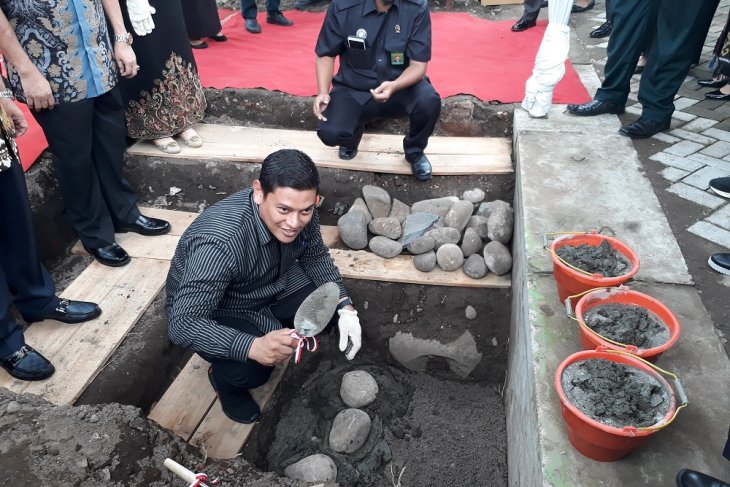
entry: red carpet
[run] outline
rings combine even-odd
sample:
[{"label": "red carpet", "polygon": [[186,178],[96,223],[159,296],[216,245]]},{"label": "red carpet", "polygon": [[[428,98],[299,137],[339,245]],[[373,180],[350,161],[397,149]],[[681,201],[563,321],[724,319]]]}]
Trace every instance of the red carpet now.
[{"label": "red carpet", "polygon": [[[525,82],[531,74],[535,57],[545,29],[546,21],[538,22],[538,27],[519,33],[510,32],[512,21],[495,22],[477,18],[465,13],[441,13],[432,13],[433,33],[433,53],[428,72],[433,84],[443,98],[459,94],[471,94],[482,100],[497,100],[503,103],[519,102],[523,99]],[[300,96],[310,96],[316,94],[314,67],[314,46],[325,13],[287,11],[285,15],[295,22],[294,28],[265,24],[265,13],[259,12],[259,18],[263,32],[257,35],[248,34],[244,29],[242,16],[234,15],[224,24],[223,31],[230,40],[223,43],[209,42],[210,48],[194,51],[203,86],[215,88],[261,88],[280,91]],[[590,97],[569,62],[566,62],[566,74],[555,90],[554,103],[578,103],[589,101]]]}]

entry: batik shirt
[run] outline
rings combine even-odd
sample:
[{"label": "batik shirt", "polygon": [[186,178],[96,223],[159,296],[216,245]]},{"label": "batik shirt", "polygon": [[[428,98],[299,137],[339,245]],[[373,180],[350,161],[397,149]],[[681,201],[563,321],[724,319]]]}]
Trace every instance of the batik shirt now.
[{"label": "batik shirt", "polygon": [[10,168],[14,160],[18,160],[18,151],[14,136],[15,131],[13,122],[2,107],[0,105],[0,172]]},{"label": "batik shirt", "polygon": [[[117,80],[117,71],[113,57],[113,45],[109,40],[107,24],[101,0],[0,0],[0,7],[9,21],[27,55],[49,82],[56,103],[67,103],[100,96],[113,88]],[[8,77],[10,86],[18,100],[25,101],[20,78],[13,65],[8,64]]]}]

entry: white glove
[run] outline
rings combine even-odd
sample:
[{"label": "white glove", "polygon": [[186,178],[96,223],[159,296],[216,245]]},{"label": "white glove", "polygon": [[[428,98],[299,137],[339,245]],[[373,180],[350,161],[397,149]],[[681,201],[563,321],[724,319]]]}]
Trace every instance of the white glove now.
[{"label": "white glove", "polygon": [[143,36],[152,32],[155,26],[152,18],[152,14],[156,13],[156,9],[150,5],[148,0],[127,0],[126,3],[128,13],[133,29],[138,36]]},{"label": "white glove", "polygon": [[348,337],[351,342],[352,346],[346,357],[349,361],[353,359],[361,347],[361,329],[360,322],[357,311],[344,309],[338,310],[339,320],[338,319],[339,338],[339,349],[344,352],[348,344]]}]

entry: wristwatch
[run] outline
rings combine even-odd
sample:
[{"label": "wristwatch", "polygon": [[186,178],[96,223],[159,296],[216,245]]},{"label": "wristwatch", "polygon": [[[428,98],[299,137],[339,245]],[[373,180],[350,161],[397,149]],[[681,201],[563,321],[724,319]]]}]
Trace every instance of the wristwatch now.
[{"label": "wristwatch", "polygon": [[114,37],[114,41],[116,42],[125,43],[131,46],[133,42],[133,38],[131,34],[127,32],[123,34],[115,34]]},{"label": "wristwatch", "polygon": [[0,91],[0,98],[6,98],[13,99],[15,98],[13,93],[11,90],[8,89]]},{"label": "wristwatch", "polygon": [[353,305],[353,304],[350,298],[348,297],[342,301],[337,304],[336,309],[339,310],[349,305]]}]

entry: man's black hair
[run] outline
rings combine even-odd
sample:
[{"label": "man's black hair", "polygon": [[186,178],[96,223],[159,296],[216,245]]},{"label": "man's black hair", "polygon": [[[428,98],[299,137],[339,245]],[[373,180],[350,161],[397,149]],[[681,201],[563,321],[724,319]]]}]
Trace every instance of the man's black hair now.
[{"label": "man's black hair", "polygon": [[293,189],[302,191],[312,189],[319,193],[320,178],[316,166],[310,157],[302,151],[291,149],[282,149],[268,155],[262,165],[259,179],[265,196],[280,187]]}]

